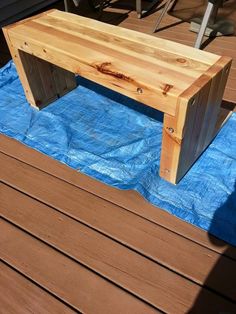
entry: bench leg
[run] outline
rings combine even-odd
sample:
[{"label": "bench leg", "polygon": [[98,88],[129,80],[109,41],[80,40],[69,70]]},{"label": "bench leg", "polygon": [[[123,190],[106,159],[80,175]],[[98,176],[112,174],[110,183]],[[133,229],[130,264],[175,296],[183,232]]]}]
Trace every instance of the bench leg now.
[{"label": "bench leg", "polygon": [[19,50],[12,46],[10,41],[6,32],[5,33],[5,37],[8,42],[11,54],[24,89],[26,97],[29,103],[33,106],[39,109],[44,107],[63,95],[70,91],[76,87],[76,82],[74,73],[68,71],[50,63],[44,60],[38,58],[21,50]]},{"label": "bench leg", "polygon": [[160,176],[166,180],[176,184],[186,173],[201,154],[211,142],[217,133],[221,126],[218,119],[222,119],[221,103],[230,65],[228,64],[219,72],[210,79],[206,76],[199,79],[199,83],[190,89],[194,89],[192,97],[188,98],[188,90],[178,101],[176,116],[172,116],[165,114],[164,119],[160,171]]},{"label": "bench leg", "polygon": [[70,91],[76,87],[76,82],[74,73],[68,71],[50,63],[44,60],[40,59],[25,52],[18,50],[15,55],[14,60],[25,91],[26,96],[28,101],[31,105],[40,109],[44,107]]}]

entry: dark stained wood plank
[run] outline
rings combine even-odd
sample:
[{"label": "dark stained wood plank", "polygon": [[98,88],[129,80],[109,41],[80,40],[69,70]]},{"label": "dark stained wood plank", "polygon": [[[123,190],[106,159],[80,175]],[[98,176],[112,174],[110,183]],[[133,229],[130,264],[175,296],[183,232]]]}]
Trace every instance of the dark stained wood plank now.
[{"label": "dark stained wood plank", "polygon": [[34,313],[35,314],[50,314],[54,313],[67,314],[78,313],[73,310],[46,292],[6,265],[1,262],[0,265],[0,302],[1,306],[0,312],[4,314],[14,314],[19,313],[30,314]]},{"label": "dark stained wood plank", "polygon": [[[170,271],[133,252],[125,247],[94,231],[58,213],[52,209],[39,205],[29,198],[25,201],[24,197],[22,198],[17,197],[18,205],[10,204],[9,208],[5,203],[1,206],[7,210],[1,210],[1,214],[10,219],[14,224],[18,225],[34,235],[47,242],[88,267],[105,276],[112,281],[137,295],[141,298],[167,312],[173,312],[184,313],[192,304],[201,288]],[[208,292],[209,305],[217,303],[218,298]],[[13,194],[8,194],[6,190],[0,187],[9,198],[17,196]],[[174,306],[168,303],[170,292]],[[22,210],[17,210],[11,211],[11,208],[18,208],[23,205]]]},{"label": "dark stained wood plank", "polygon": [[[135,253],[95,231],[59,213],[53,209],[28,197],[9,187],[2,184],[0,187],[2,191],[0,198],[0,214],[5,218],[55,247],[106,277],[123,287],[154,305],[162,307],[161,302],[165,302],[166,298],[174,285],[173,291],[179,290],[179,300],[184,293],[186,281],[174,274],[170,275],[169,272],[151,261]],[[165,238],[165,242],[166,246],[161,248],[157,246],[157,251],[159,251],[160,261],[162,257],[162,251],[169,251],[168,257],[170,260],[177,255],[183,255],[186,260],[186,268],[185,275],[189,276],[188,272],[189,268],[194,272],[198,274],[202,271],[202,285],[217,262],[220,257],[210,251],[199,249],[195,250],[191,247],[191,243],[184,248],[178,243],[174,244],[179,246],[179,252],[175,252],[173,248],[169,249],[167,243],[172,241],[164,234],[160,234],[160,238]],[[236,264],[229,259],[221,256],[221,262],[222,268],[226,271],[218,274],[210,284],[210,288],[233,299],[236,294],[236,287],[230,283],[236,282],[236,275],[234,271]],[[151,239],[141,238],[148,249]],[[198,265],[197,269],[193,266],[195,259],[199,259]],[[172,266],[170,261],[169,268],[173,267],[174,271],[178,271],[178,266]],[[154,237],[153,246],[157,242]],[[174,278],[168,281],[169,276]],[[190,254],[186,256],[187,249]],[[176,285],[180,287],[180,289],[176,289]],[[184,261],[179,259],[180,264]],[[194,288],[190,285],[189,289]],[[166,294],[162,295],[165,290]],[[145,250],[141,253],[145,254]],[[183,304],[186,300],[182,300]]]},{"label": "dark stained wood plank", "polygon": [[63,255],[10,224],[1,219],[0,224],[1,231],[0,238],[0,257],[11,266],[47,290],[75,308],[85,313],[141,313],[158,313],[158,311],[136,298],[130,294],[114,285],[72,260]]},{"label": "dark stained wood plank", "polygon": [[[10,171],[1,173],[0,178],[12,185],[17,187],[48,204],[54,206],[62,212],[108,235],[123,244],[174,270],[199,284],[203,284],[219,259],[220,255],[176,234],[147,221],[117,206],[67,184],[57,179],[38,174],[35,176],[33,171],[27,171],[26,167],[19,167],[14,160],[7,161],[0,156],[0,162],[4,163],[6,168],[12,167],[14,173],[20,173],[22,184],[13,178]],[[75,256],[89,267],[91,267],[111,280],[115,280],[119,285],[124,286],[128,289],[156,306],[161,306],[155,298],[159,293],[151,294],[153,288],[158,289],[158,279],[160,272],[166,274],[150,261],[144,259],[101,235],[66,217],[61,219],[58,213],[43,205],[2,184],[0,199],[0,214],[34,234],[39,234],[43,236],[52,229],[58,237],[57,241],[54,246],[60,247],[60,235],[65,234],[69,242],[62,247],[64,251],[69,250],[71,242],[79,249],[80,245],[90,251],[89,256],[95,255],[95,263],[86,256]],[[209,288],[234,299],[236,294],[236,286],[232,285],[235,270],[236,262],[225,257],[221,257],[222,272],[218,274],[210,283]],[[153,283],[151,287],[145,291],[133,288],[132,277],[138,280]],[[123,273],[132,275],[131,279],[110,271],[106,264],[113,265],[116,270],[121,269]],[[48,198],[49,192],[44,193],[37,182],[44,182],[44,191],[55,191],[54,197]],[[25,181],[30,177],[30,185],[34,186],[37,191],[42,190],[36,195]],[[99,267],[96,263],[97,258],[101,263],[104,256],[106,262]],[[82,244],[84,239],[81,234],[86,234],[86,245]],[[175,287],[170,286],[165,289],[175,291]],[[139,278],[140,267],[142,267],[142,277]],[[49,240],[55,239],[55,235],[50,235]],[[129,260],[131,268],[129,268],[125,259]],[[73,250],[67,254],[71,255],[76,254]],[[197,259],[198,267],[193,267]],[[103,248],[104,252],[100,253],[99,248]],[[63,191],[63,197],[60,197],[61,191]],[[115,252],[110,255],[105,252]],[[166,279],[170,276],[167,271]],[[124,263],[121,256],[125,256]],[[179,279],[172,279],[177,283]],[[35,216],[30,214],[35,211]],[[180,285],[184,286],[185,280]],[[164,295],[161,300],[166,300]],[[165,282],[173,281],[165,279]],[[139,284],[145,288],[145,284]],[[56,224],[61,220],[60,225]],[[15,207],[15,211],[10,210]],[[144,272],[147,267],[147,273]],[[161,289],[164,290],[164,284]]]},{"label": "dark stained wood plank", "polygon": [[[187,238],[191,239],[191,240],[215,251],[224,254],[227,244],[222,241],[215,239],[212,242],[207,233],[183,221],[152,205],[145,201],[139,194],[134,191],[122,191],[103,184],[89,177],[77,172],[62,164],[34,150],[29,148],[14,140],[0,134],[0,151],[5,153],[33,166],[74,185],[119,205],[153,222]],[[236,259],[236,248],[232,247],[227,253],[231,258]]]}]

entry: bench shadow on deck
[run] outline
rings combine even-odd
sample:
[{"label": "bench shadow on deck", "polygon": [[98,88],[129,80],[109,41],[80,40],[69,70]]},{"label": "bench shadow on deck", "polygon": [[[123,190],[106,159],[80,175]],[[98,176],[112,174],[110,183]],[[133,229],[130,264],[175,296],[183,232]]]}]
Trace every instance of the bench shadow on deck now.
[{"label": "bench shadow on deck", "polygon": [[236,313],[236,248],[228,246],[205,232],[170,215],[164,211],[149,204],[134,191],[121,191],[105,185],[71,169],[60,163],[5,136],[0,135],[0,162],[1,166],[0,179],[0,211],[1,215],[0,254],[2,261],[0,273],[0,304],[5,313],[47,313],[69,313],[79,311],[88,313]]}]

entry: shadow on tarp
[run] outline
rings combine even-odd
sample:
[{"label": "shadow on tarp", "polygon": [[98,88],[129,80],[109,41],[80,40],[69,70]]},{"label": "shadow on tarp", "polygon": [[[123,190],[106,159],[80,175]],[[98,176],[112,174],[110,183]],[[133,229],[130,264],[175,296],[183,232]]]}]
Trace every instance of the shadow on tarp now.
[{"label": "shadow on tarp", "polygon": [[[236,122],[236,114],[233,115],[221,130],[215,139],[177,186],[171,184],[161,179],[158,174],[159,169],[162,132],[162,126],[160,113],[153,110],[91,82],[80,78],[78,87],[39,112],[29,106],[25,98],[22,87],[17,75],[14,64],[10,62],[4,68],[0,69],[0,132],[17,140],[77,170],[108,184],[121,189],[134,189],[143,195],[149,202],[190,223],[199,227],[236,246],[236,213],[235,204],[229,206],[228,200],[234,189],[236,174],[236,138],[235,134]],[[226,227],[211,228],[213,220],[220,225],[223,220]],[[221,208],[225,204],[220,216],[216,215],[217,209]]]},{"label": "shadow on tarp", "polygon": [[79,76],[77,76],[77,84],[85,87],[111,100],[127,107],[143,114],[162,123],[163,123],[164,114],[161,112],[143,104],[126,96],[113,91],[111,89],[107,88],[89,80]]}]

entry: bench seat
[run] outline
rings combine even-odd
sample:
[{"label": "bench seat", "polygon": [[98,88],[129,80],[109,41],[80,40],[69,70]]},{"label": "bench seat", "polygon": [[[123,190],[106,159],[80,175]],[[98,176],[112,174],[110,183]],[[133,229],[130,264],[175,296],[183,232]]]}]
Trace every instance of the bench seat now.
[{"label": "bench seat", "polygon": [[227,57],[222,57],[173,42],[79,16],[55,10],[51,10],[3,28],[10,49],[29,103],[38,108],[42,108],[64,94],[76,87],[75,74],[80,75],[156,109],[164,113],[163,136],[161,156],[160,175],[165,179],[173,183],[177,183],[209,144],[219,129],[218,119],[221,114],[220,107],[231,63],[231,59]]}]

